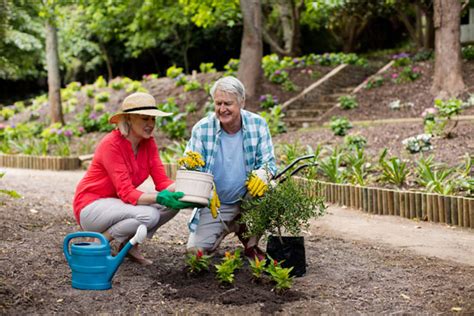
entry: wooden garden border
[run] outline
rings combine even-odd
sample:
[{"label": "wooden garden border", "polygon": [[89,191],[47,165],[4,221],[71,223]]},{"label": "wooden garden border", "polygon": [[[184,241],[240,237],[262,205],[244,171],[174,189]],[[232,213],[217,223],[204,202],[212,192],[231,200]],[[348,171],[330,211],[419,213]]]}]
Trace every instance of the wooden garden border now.
[{"label": "wooden garden border", "polygon": [[350,184],[338,184],[321,181],[304,179],[297,177],[298,181],[304,182],[309,184],[309,192],[324,196],[327,202],[349,207],[373,214],[380,215],[391,215],[434,222],[444,223],[457,226],[474,229],[474,199],[466,197],[442,195],[424,192],[392,190],[384,188],[355,186]]},{"label": "wooden garden border", "polygon": [[19,168],[33,169],[48,170],[75,170],[81,168],[81,162],[79,157],[71,157],[49,156],[36,156],[20,154],[14,155],[0,154],[0,166],[4,167]]}]

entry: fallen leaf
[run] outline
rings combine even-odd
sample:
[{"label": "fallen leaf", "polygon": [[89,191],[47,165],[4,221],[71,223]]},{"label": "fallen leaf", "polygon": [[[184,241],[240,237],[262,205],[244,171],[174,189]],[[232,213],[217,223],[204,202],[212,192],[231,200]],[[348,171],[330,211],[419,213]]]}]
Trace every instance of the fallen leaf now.
[{"label": "fallen leaf", "polygon": [[402,293],[401,294],[400,293],[401,297],[407,300],[408,300],[412,299],[408,296]]},{"label": "fallen leaf", "polygon": [[461,312],[462,310],[462,308],[460,307],[453,307],[452,306],[451,311],[457,312]]}]

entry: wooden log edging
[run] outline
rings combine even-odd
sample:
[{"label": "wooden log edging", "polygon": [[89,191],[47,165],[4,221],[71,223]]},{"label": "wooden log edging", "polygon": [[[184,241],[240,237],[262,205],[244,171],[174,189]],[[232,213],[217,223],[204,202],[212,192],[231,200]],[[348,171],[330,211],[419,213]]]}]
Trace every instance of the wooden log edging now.
[{"label": "wooden log edging", "polygon": [[29,169],[50,170],[75,170],[81,168],[81,162],[79,157],[74,157],[68,156],[69,157],[54,156],[36,156],[20,154],[15,155],[5,154],[0,154],[0,167],[21,168]]},{"label": "wooden log edging", "polygon": [[319,190],[319,194],[324,196],[327,203],[331,203],[356,209],[375,215],[390,215],[403,217],[411,219],[443,223],[450,225],[474,229],[474,198],[442,195],[432,193],[413,191],[390,190],[383,188],[369,187],[365,187],[348,184],[338,184],[321,181],[298,178],[300,181],[308,183],[312,187],[323,187],[327,189]]}]

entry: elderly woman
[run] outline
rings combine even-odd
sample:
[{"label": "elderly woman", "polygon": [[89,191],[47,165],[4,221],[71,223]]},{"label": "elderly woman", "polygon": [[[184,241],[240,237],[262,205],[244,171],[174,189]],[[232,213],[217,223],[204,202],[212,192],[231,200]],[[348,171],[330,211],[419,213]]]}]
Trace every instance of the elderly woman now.
[{"label": "elderly woman", "polygon": [[[146,225],[150,239],[159,227],[174,217],[179,209],[191,207],[195,205],[178,200],[183,196],[183,192],[174,192],[174,182],[168,178],[159,156],[158,148],[153,137],[153,132],[155,125],[155,117],[172,115],[157,109],[154,97],[146,93],[135,93],[125,98],[121,106],[121,110],[110,118],[110,123],[117,124],[118,128],[105,136],[98,145],[91,164],[82,180],[78,184],[75,194],[73,205],[76,220],[84,230],[103,233],[110,240],[114,239],[123,244],[134,235],[138,227],[142,224]],[[129,257],[144,265],[148,265],[153,262],[143,257],[136,245],[129,252]],[[151,175],[157,192],[146,193],[136,189]]]},{"label": "elderly woman", "polygon": [[[265,189],[267,182],[276,171],[274,151],[268,126],[265,120],[260,116],[243,109],[245,104],[245,90],[243,85],[237,78],[229,76],[222,78],[215,82],[210,91],[214,104],[214,112],[197,123],[193,128],[192,135],[185,149],[199,152],[205,160],[205,171],[213,174],[218,196],[221,203],[219,215],[215,219],[211,211],[216,205],[211,202],[210,208],[202,208],[195,212],[190,222],[191,233],[189,237],[187,247],[189,251],[203,250],[209,252],[214,251],[225,236],[231,232],[235,232],[245,247],[244,252],[247,257],[263,259],[265,254],[257,247],[258,237],[244,238],[245,227],[238,224],[241,200],[248,193],[252,196],[261,195]],[[257,185],[247,186],[246,181],[248,173],[256,174]]]}]

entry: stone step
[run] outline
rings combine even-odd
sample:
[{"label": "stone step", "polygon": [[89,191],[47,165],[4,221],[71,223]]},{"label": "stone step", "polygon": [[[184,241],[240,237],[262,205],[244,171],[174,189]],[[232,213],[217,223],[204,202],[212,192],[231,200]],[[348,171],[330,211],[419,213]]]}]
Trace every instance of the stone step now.
[{"label": "stone step", "polygon": [[308,118],[298,117],[288,118],[286,117],[282,120],[290,127],[302,127],[304,128],[317,125],[321,125],[323,124],[319,122],[318,117]]},{"label": "stone step", "polygon": [[325,101],[313,100],[301,100],[298,102],[296,102],[290,105],[286,110],[288,111],[292,110],[307,109],[327,109],[332,107],[337,101],[338,100],[332,100],[329,102]]},{"label": "stone step", "polygon": [[288,118],[308,118],[319,117],[323,113],[329,108],[323,108],[317,107],[319,108],[313,108],[295,109],[287,110],[285,113],[285,117]]}]

